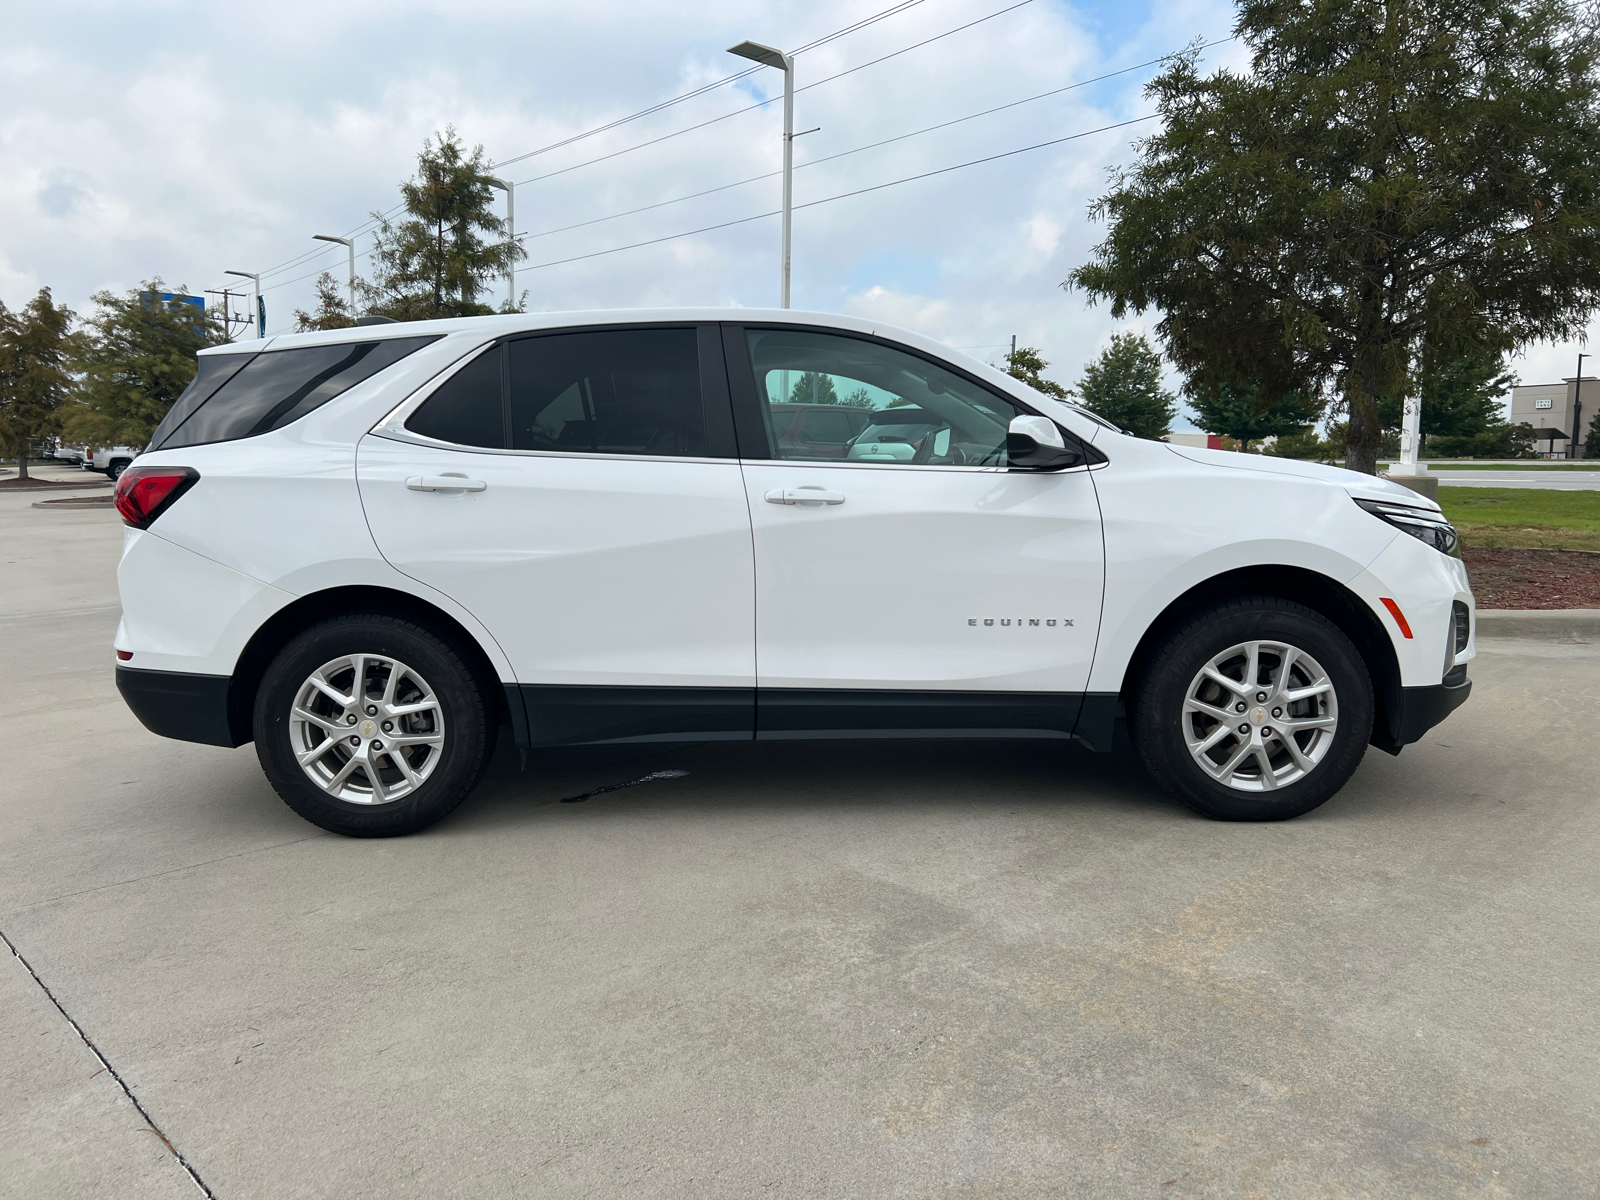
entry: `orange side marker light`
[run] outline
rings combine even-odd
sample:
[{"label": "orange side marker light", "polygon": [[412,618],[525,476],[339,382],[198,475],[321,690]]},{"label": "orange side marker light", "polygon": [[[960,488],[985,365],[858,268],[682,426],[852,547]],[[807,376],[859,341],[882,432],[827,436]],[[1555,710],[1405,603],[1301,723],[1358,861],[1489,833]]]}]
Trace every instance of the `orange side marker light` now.
[{"label": "orange side marker light", "polygon": [[1393,599],[1381,596],[1380,601],[1388,610],[1397,624],[1404,638],[1412,639],[1413,635],[1408,623],[1399,607]]}]

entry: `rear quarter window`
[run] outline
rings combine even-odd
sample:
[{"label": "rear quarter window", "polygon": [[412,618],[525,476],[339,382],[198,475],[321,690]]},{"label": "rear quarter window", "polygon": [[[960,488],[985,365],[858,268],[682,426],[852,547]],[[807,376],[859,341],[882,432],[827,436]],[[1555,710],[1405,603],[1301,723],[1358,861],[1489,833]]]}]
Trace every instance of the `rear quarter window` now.
[{"label": "rear quarter window", "polygon": [[[228,441],[253,436],[288,425],[441,336],[385,339],[271,350],[252,356],[196,403],[186,391],[157,430],[151,449],[165,449]],[[204,358],[195,383],[200,384],[209,364]],[[222,370],[212,369],[213,380],[223,375]]]}]

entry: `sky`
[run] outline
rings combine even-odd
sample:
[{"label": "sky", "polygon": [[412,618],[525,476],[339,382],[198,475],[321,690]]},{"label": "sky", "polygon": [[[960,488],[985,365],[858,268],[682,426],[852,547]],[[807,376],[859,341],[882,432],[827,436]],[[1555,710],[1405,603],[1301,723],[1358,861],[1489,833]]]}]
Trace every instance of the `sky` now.
[{"label": "sky", "polygon": [[[782,102],[782,73],[768,68],[595,135],[595,130],[749,67],[724,49],[747,38],[790,51],[867,22],[795,58],[797,139],[794,171],[793,308],[856,314],[913,329],[988,362],[1003,356],[1013,335],[1053,364],[1045,374],[1071,386],[1116,331],[1146,332],[1154,317],[1121,321],[1059,285],[1105,234],[1086,212],[1116,166],[1129,163],[1154,105],[1142,94],[1158,59],[1199,40],[1207,67],[1244,66],[1231,4],[1216,0],[862,0],[550,3],[546,0],[287,0],[252,6],[155,0],[136,3],[0,0],[0,298],[16,308],[42,287],[82,314],[97,290],[124,291],[154,277],[190,292],[251,285],[226,270],[262,273],[270,333],[291,330],[295,307],[310,308],[319,269],[345,279],[345,251],[311,235],[354,235],[363,274],[372,213],[393,209],[424,140],[451,125],[516,185],[517,232],[530,234],[516,284],[531,311],[682,305],[769,307],[778,304],[779,218]],[[1535,346],[1510,365],[1528,383],[1571,375],[1578,345]]]}]

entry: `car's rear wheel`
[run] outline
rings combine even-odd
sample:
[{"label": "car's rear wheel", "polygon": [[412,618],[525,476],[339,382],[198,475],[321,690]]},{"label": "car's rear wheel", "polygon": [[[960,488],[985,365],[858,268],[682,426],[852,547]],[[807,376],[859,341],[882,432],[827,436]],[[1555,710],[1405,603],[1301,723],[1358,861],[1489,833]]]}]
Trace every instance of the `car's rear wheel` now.
[{"label": "car's rear wheel", "polygon": [[113,482],[117,481],[130,464],[127,460],[115,460],[110,463],[107,469],[106,473]]},{"label": "car's rear wheel", "polygon": [[1223,602],[1192,616],[1173,632],[1151,659],[1134,703],[1132,729],[1139,754],[1154,776],[1198,812],[1217,819],[1255,821],[1292,819],[1322,804],[1346,783],[1362,759],[1372,726],[1374,707],[1370,675],[1354,644],[1337,626],[1308,608],[1278,598],[1258,597]]},{"label": "car's rear wheel", "polygon": [[391,615],[363,614],[333,618],[301,633],[284,648],[266,671],[255,699],[254,734],[258,757],[270,782],[290,808],[319,827],[350,836],[396,836],[419,831],[442,819],[464,799],[485,770],[495,741],[494,711],[471,667],[449,642],[423,626]]}]

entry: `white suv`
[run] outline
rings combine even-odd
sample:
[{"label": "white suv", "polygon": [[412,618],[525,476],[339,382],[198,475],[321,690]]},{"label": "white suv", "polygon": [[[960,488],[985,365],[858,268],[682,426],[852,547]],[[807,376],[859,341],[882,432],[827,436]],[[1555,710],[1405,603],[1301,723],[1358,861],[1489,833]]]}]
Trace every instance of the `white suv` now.
[{"label": "white suv", "polygon": [[[253,740],[264,771],[292,809],[326,829],[364,837],[415,832],[453,810],[482,775],[502,726],[523,749],[577,744],[839,738],[1071,738],[1106,752],[1120,727],[1157,778],[1204,815],[1245,821],[1290,818],[1321,804],[1348,780],[1369,744],[1398,753],[1468,697],[1473,605],[1455,534],[1433,503],[1388,482],[1323,466],[1139,440],[923,337],[849,318],[792,312],[713,309],[483,317],[297,335],[203,351],[197,376],[116,490],[128,531],[118,576],[125,613],[116,637],[118,687],[143,724],[160,735],[231,747]],[[834,440],[772,434],[830,402],[842,410]]]}]

